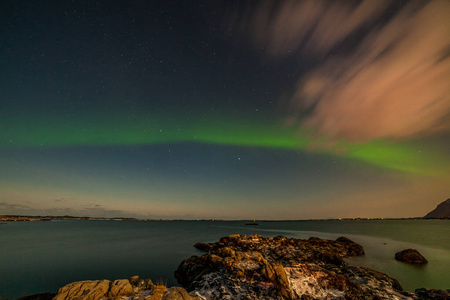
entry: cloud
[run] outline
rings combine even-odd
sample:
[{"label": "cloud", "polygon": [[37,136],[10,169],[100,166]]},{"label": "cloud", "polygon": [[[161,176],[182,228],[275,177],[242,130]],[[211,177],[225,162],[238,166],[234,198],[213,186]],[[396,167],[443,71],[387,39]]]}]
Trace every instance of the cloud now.
[{"label": "cloud", "polygon": [[[0,202],[0,211],[5,214],[20,215],[52,215],[56,216],[63,215],[84,216],[107,217],[132,217],[149,218],[154,216],[150,216],[129,211],[105,208],[98,204],[94,204],[81,207],[77,209],[70,207],[48,207],[44,208],[40,205],[23,205],[14,203],[4,202]],[[62,198],[53,200],[57,202],[68,198]]]},{"label": "cloud", "polygon": [[0,202],[0,209],[5,211],[14,210],[18,210],[27,209],[30,207],[23,205],[10,203],[4,202]]},{"label": "cloud", "polygon": [[[378,139],[400,140],[450,131],[450,2],[445,0],[426,1],[411,1],[403,6],[395,6],[393,2],[365,0],[357,3],[346,1],[312,1],[265,1],[250,17],[246,16],[247,27],[257,42],[265,45],[270,56],[278,58],[294,54],[313,56],[319,63],[300,78],[291,98],[290,103],[302,130],[308,130],[320,136],[325,136],[335,140],[344,139],[351,142],[365,142]],[[309,112],[304,118],[304,111]]]}]

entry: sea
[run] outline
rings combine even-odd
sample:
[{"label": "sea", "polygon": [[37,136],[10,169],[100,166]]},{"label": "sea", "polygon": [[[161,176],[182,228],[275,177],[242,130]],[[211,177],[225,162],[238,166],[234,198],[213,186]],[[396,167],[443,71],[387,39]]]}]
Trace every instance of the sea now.
[{"label": "sea", "polygon": [[[172,286],[177,284],[174,273],[181,261],[193,255],[203,254],[192,246],[198,242],[214,242],[225,236],[232,234],[260,234],[267,237],[282,236],[304,239],[311,237],[334,239],[345,236],[362,245],[366,252],[365,256],[345,259],[351,265],[368,267],[385,273],[398,280],[404,289],[411,291],[421,287],[441,289],[450,289],[450,220],[412,220],[351,220],[291,221],[259,221],[258,225],[247,226],[248,221],[129,221],[83,220],[54,220],[46,222],[11,222],[0,225],[0,299],[16,299],[23,296],[39,293],[50,292],[56,293],[59,288],[71,282],[87,280],[128,278],[135,275]],[[416,249],[428,259],[429,263],[423,266],[413,266],[394,260],[395,253],[408,248]]]}]

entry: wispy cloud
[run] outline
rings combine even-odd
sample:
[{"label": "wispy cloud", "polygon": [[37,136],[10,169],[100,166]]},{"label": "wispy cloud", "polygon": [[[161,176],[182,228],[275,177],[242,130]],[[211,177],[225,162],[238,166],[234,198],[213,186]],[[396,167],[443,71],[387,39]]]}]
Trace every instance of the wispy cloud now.
[{"label": "wispy cloud", "polygon": [[17,204],[4,202],[0,202],[0,210],[4,211],[17,210],[22,210],[29,209],[29,207],[24,205]]},{"label": "wispy cloud", "polygon": [[[57,216],[61,215],[84,216],[107,217],[128,217],[151,218],[156,216],[145,215],[129,211],[106,208],[98,204],[87,205],[79,208],[67,207],[48,207],[44,208],[40,205],[24,205],[6,202],[0,202],[0,210],[2,214],[21,215],[52,215]],[[55,202],[59,202],[60,199],[56,199]]]},{"label": "wispy cloud", "polygon": [[[363,142],[385,138],[398,140],[450,131],[450,3],[444,0],[426,1],[409,1],[403,6],[394,6],[393,2],[366,0],[358,3],[338,1],[266,1],[253,13],[246,16],[244,20],[253,37],[266,47],[269,54],[276,58],[289,55],[311,55],[320,63],[300,78],[289,102],[296,115],[301,128],[334,140],[343,139],[353,142]],[[309,111],[305,119],[304,111]]]}]

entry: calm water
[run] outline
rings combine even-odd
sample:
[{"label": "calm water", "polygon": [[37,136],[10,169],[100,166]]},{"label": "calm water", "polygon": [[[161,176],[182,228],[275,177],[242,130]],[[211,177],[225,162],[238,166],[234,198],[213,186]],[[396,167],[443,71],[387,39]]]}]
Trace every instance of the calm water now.
[{"label": "calm water", "polygon": [[[176,285],[173,274],[180,262],[188,256],[202,254],[191,246],[197,242],[213,242],[224,236],[235,233],[248,234],[258,233],[270,237],[281,235],[298,238],[308,238],[312,236],[335,239],[340,236],[346,236],[363,245],[366,251],[366,256],[347,260],[350,264],[370,267],[386,273],[399,280],[405,289],[412,290],[419,287],[450,289],[450,220],[390,220],[368,221],[310,221],[288,222],[260,222],[258,226],[244,226],[245,222],[211,222],[183,221],[161,222],[111,221],[63,221],[46,222],[19,222],[0,225],[0,299],[13,299],[26,295],[44,292],[56,292],[58,288],[70,282],[93,279],[111,279],[126,278],[136,275],[156,281],[161,280],[166,281],[168,285]],[[417,248],[430,262],[422,267],[411,266],[395,261],[394,253],[407,248]]]}]

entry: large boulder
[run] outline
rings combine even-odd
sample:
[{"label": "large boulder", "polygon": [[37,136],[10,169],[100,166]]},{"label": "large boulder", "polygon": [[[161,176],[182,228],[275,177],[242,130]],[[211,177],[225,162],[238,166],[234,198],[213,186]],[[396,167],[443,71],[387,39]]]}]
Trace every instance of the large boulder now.
[{"label": "large boulder", "polygon": [[395,254],[395,259],[406,263],[415,264],[424,264],[428,263],[427,259],[420,254],[417,250],[413,249],[406,249]]},{"label": "large boulder", "polygon": [[[117,299],[132,296],[137,299],[142,299],[151,294],[154,299],[159,300],[167,288],[163,286],[155,286],[150,279],[142,279],[137,276],[134,276],[128,279],[121,279],[112,281],[106,280],[84,281],[70,283],[59,289],[58,293],[52,300],[84,300]],[[26,300],[41,300],[39,299],[23,299]],[[157,295],[157,297],[153,297],[153,296]]]},{"label": "large boulder", "polygon": [[107,280],[97,280],[93,281],[84,281],[71,283],[59,289],[58,294],[52,300],[98,300],[106,297],[110,290],[111,281]]}]

